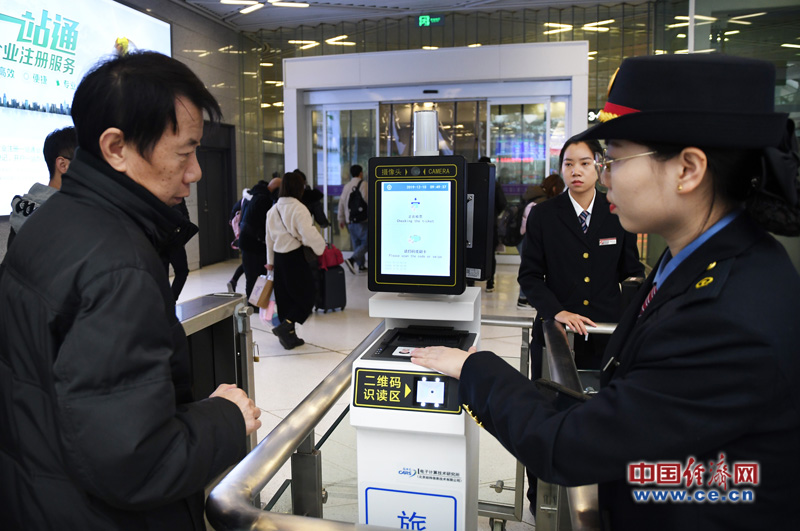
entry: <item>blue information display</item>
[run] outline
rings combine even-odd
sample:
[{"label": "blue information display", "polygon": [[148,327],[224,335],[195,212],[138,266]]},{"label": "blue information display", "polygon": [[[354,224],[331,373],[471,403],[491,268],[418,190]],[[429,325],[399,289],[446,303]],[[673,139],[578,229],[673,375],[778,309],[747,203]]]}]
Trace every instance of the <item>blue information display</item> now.
[{"label": "blue information display", "polygon": [[381,188],[382,207],[381,212],[382,240],[381,273],[388,275],[429,275],[443,277],[449,276],[450,254],[451,190],[453,183],[448,181],[414,182],[394,182],[382,181]]}]

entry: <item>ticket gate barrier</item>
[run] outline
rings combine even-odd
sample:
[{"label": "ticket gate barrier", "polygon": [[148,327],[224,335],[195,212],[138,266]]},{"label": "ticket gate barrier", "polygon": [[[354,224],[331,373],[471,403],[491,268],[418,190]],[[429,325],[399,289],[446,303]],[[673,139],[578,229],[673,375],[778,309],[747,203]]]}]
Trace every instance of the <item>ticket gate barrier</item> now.
[{"label": "ticket gate barrier", "polygon": [[[255,402],[255,389],[253,371],[253,342],[249,319],[252,311],[241,294],[231,293],[214,293],[195,298],[176,305],[176,314],[184,329],[188,341],[193,394],[196,399],[207,397],[222,383],[233,383],[243,389]],[[248,452],[257,445],[256,434],[252,433],[248,438],[246,445]]]},{"label": "ticket gate barrier", "polygon": [[359,522],[398,529],[472,531],[477,528],[478,500],[478,446],[479,428],[458,401],[458,381],[411,363],[409,354],[413,348],[443,344],[464,349],[477,344],[480,331],[480,288],[468,288],[462,295],[413,295],[394,293],[378,293],[370,301],[370,316],[385,317],[387,330],[353,365],[350,421],[357,433]]}]

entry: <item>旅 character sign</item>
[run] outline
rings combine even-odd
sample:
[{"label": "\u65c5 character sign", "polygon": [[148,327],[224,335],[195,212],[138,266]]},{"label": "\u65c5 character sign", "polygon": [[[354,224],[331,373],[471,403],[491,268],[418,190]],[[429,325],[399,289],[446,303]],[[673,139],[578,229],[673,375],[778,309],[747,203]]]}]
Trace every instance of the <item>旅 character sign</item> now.
[{"label": "\u65c5 character sign", "polygon": [[406,513],[406,511],[402,511],[398,518],[400,521],[400,529],[406,529],[414,531],[423,531],[427,529],[426,523],[427,517],[418,514],[414,511],[409,517]]}]

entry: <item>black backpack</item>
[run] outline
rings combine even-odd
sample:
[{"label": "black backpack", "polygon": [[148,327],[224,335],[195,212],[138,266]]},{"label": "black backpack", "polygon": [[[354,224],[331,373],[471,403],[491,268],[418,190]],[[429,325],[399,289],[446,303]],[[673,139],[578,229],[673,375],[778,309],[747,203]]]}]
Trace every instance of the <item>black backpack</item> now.
[{"label": "black backpack", "polygon": [[497,219],[497,227],[499,240],[506,246],[516,246],[522,241],[523,236],[520,232],[525,205],[517,203],[509,203]]},{"label": "black backpack", "polygon": [[368,217],[368,206],[360,191],[361,182],[359,182],[351,191],[348,201],[349,217],[349,223],[358,223],[367,221]]}]

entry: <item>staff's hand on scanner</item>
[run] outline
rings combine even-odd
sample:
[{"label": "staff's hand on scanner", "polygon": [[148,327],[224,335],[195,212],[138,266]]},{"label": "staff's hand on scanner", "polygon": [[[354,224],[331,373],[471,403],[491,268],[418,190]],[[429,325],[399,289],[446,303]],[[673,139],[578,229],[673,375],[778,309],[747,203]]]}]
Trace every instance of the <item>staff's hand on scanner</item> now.
[{"label": "staff's hand on scanner", "polygon": [[412,363],[437,371],[448,376],[460,379],[461,370],[468,356],[476,352],[477,348],[473,346],[468,351],[440,346],[436,346],[414,349],[411,353],[411,359]]}]

